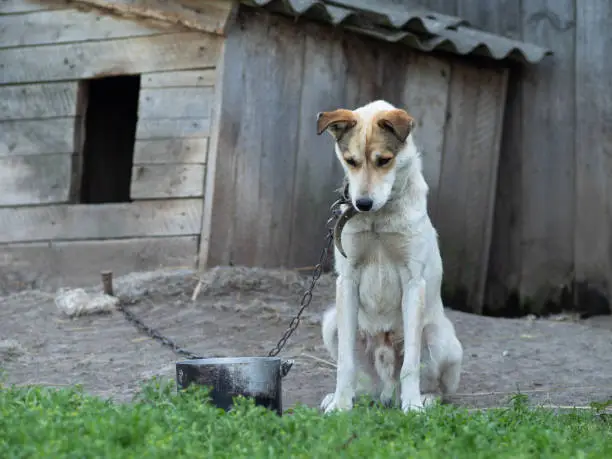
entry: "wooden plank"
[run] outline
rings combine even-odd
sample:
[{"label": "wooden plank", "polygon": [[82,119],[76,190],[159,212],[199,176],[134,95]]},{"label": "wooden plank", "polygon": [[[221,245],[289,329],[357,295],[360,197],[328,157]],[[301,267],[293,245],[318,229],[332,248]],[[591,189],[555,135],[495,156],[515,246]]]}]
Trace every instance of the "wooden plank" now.
[{"label": "wooden plank", "polygon": [[[217,146],[211,153],[215,159],[214,189],[210,198],[206,191],[207,209],[203,226],[209,232],[203,232],[201,254],[202,265],[233,264],[265,266],[280,266],[286,264],[290,241],[294,167],[293,153],[298,145],[298,128],[302,64],[302,32],[285,19],[266,15],[256,18],[243,11],[240,21],[245,27],[237,27],[228,34],[222,85],[222,101]],[[207,183],[212,188],[209,173]]]},{"label": "wooden plank", "polygon": [[[445,5],[435,5],[441,8],[435,10],[457,16],[469,22],[473,27],[513,39],[521,40],[521,14],[522,2],[502,0],[466,1],[456,0],[447,2],[446,0],[427,0],[439,3],[445,2]],[[454,2],[456,2],[455,13],[450,12]]]},{"label": "wooden plank", "polygon": [[0,15],[19,13],[24,13],[36,11],[58,9],[67,8],[69,5],[69,0],[0,0]]},{"label": "wooden plank", "polygon": [[[146,72],[198,68],[216,65],[223,38],[219,36],[192,32],[141,37],[19,48],[0,49],[0,84],[80,79],[104,76],[127,74],[136,74]],[[21,65],[7,65],[18,61]]]},{"label": "wooden plank", "polygon": [[434,11],[439,13],[453,16],[457,15],[457,4],[458,0],[420,0],[419,3],[426,7],[430,8]]},{"label": "wooden plank", "polygon": [[[523,123],[523,111],[521,89],[524,82],[521,68],[513,67],[510,77],[499,162],[498,184],[496,195],[493,234],[490,249],[489,271],[486,291],[485,312],[498,314],[506,312],[516,313],[517,299],[519,295],[522,249],[521,229],[522,213],[522,197],[521,180],[523,155],[521,143]],[[487,8],[482,8],[481,2],[465,2],[457,1],[457,14],[478,28],[512,38],[520,40],[522,25],[521,10],[525,2],[516,2],[504,0],[486,0]]]},{"label": "wooden plank", "polygon": [[206,163],[206,159],[208,148],[208,138],[202,138],[182,139],[177,139],[141,141],[135,141],[134,160],[134,164],[151,163],[169,164],[174,163],[183,163],[202,164]]},{"label": "wooden plank", "polygon": [[575,75],[574,68],[575,44],[573,27],[559,28],[553,25],[546,15],[556,16],[562,25],[575,22],[575,2],[571,0],[530,0],[522,5],[523,23],[523,40],[553,49],[554,59],[547,59],[535,66],[527,66],[524,70],[522,92],[522,105],[529,108],[522,111],[522,132],[520,152],[522,160],[521,186],[522,190],[521,267],[520,287],[521,301],[530,305],[531,312],[541,312],[548,302],[559,304],[563,287],[571,287],[574,273],[574,215],[575,202],[574,174],[575,100],[574,93]]},{"label": "wooden plank", "polygon": [[449,104],[449,119],[446,130],[440,185],[438,196],[437,224],[444,267],[444,289],[446,300],[455,307],[482,314],[488,269],[490,245],[494,213],[494,204],[506,89],[507,76],[505,70],[480,68],[471,65],[454,62],[452,67],[451,90]]},{"label": "wooden plank", "polygon": [[518,303],[522,254],[521,242],[522,238],[521,229],[523,217],[521,213],[522,191],[521,186],[522,156],[520,148],[523,128],[522,117],[521,89],[523,85],[520,75],[514,68],[510,75],[507,91],[507,99],[498,169],[498,182],[496,194],[493,229],[490,250],[484,313],[493,314],[515,314]]},{"label": "wooden plank", "polygon": [[[218,180],[227,180],[232,183],[233,174],[231,166],[217,169],[218,161],[222,159],[224,165],[233,163],[232,159],[236,157],[229,151],[225,151],[224,154],[219,155],[220,135],[222,126],[223,105],[226,100],[224,91],[225,57],[228,50],[224,43],[218,65],[215,85],[214,102],[210,123],[213,129],[211,133],[207,156],[207,160],[201,233],[198,250],[198,269],[202,271],[210,266],[210,247],[211,249],[213,211],[218,203],[216,192]],[[216,219],[221,215],[227,217],[227,212],[217,212]],[[230,226],[225,234],[233,230]],[[232,202],[227,202],[228,206],[232,206]],[[221,177],[221,173],[228,174]]]},{"label": "wooden plank", "polygon": [[144,201],[129,203],[85,205],[61,205],[36,207],[0,208],[0,243],[27,242],[58,240],[96,239],[183,235],[198,235],[200,231],[202,199],[177,199],[158,201]]},{"label": "wooden plank", "polygon": [[131,185],[131,199],[140,199],[177,198],[194,197],[199,197],[203,196],[205,169],[205,165],[195,164],[186,165],[166,164],[135,165],[133,169]]},{"label": "wooden plank", "polygon": [[[255,57],[259,46],[265,47],[267,53],[261,53],[249,66],[248,84],[256,97],[256,103],[247,115],[252,118],[259,118],[262,131],[259,135],[259,147],[251,153],[248,140],[239,156],[241,160],[247,153],[260,155],[259,174],[259,195],[245,199],[251,192],[246,186],[242,191],[245,200],[239,200],[237,215],[241,216],[240,210],[251,204],[257,204],[259,216],[254,220],[250,220],[254,225],[256,236],[255,257],[251,264],[256,266],[271,267],[287,266],[291,240],[291,221],[295,208],[290,198],[294,192],[295,154],[300,144],[299,129],[301,102],[302,76],[308,61],[303,60],[305,37],[302,29],[286,19],[269,15],[266,19],[257,21],[256,26],[261,32],[261,42],[253,41],[250,50]],[[243,183],[245,176],[250,174],[246,166],[237,177],[238,184]],[[241,228],[247,223],[237,219],[235,223],[240,229],[247,242],[249,237]],[[251,120],[255,129],[257,124]]]},{"label": "wooden plank", "polygon": [[314,113],[337,109],[345,104],[345,91],[347,63],[341,38],[336,30],[309,23],[305,28],[306,35],[304,57],[305,66],[303,71],[302,90],[299,114],[299,128],[294,189],[289,266],[310,266],[317,261],[318,252],[324,242],[325,224],[329,216],[329,207],[337,195],[335,191],[341,185],[342,175],[341,169],[333,150],[333,142],[329,135],[314,136],[316,121]]},{"label": "wooden plank", "polygon": [[143,89],[140,91],[139,106],[139,118],[210,118],[211,114],[211,108],[214,102],[214,88],[210,87],[193,87],[191,88],[173,88],[151,89]]},{"label": "wooden plank", "polygon": [[449,118],[446,127],[437,206],[437,228],[439,235],[440,246],[444,267],[444,289],[447,302],[452,301],[453,307],[460,307],[459,301],[464,301],[467,294],[465,287],[461,285],[462,269],[477,269],[473,267],[464,267],[464,260],[466,256],[466,211],[469,182],[477,178],[469,175],[469,163],[465,156],[470,154],[470,136],[477,110],[479,70],[472,66],[454,60],[451,71],[450,94],[448,105]]},{"label": "wooden plank", "polygon": [[[576,25],[576,106],[575,169],[576,189],[574,254],[576,279],[580,287],[577,299],[578,305],[586,309],[588,300],[605,302],[608,308],[612,286],[612,248],[610,233],[612,225],[612,188],[611,184],[612,170],[612,95],[609,82],[612,74],[612,60],[609,56],[608,40],[601,38],[610,36],[609,28],[612,20],[612,4],[605,0],[595,0],[581,3],[577,10]],[[565,205],[561,202],[554,205]]]},{"label": "wooden plank", "polygon": [[0,122],[0,157],[24,155],[30,155],[64,153],[72,153],[74,149],[73,138],[74,134],[75,118],[56,118],[44,120],[24,120]]},{"label": "wooden plank", "polygon": [[402,96],[404,108],[416,119],[415,140],[423,156],[423,172],[429,188],[428,205],[430,216],[435,223],[437,221],[436,217],[437,194],[439,189],[444,137],[450,80],[450,61],[437,58],[429,54],[420,54],[412,53],[408,62],[409,70],[407,74]]},{"label": "wooden plank", "polygon": [[99,284],[101,271],[111,270],[116,277],[135,272],[167,268],[195,268],[198,236],[171,236],[171,237],[84,241],[54,242],[0,245],[0,277],[37,285],[43,285],[48,288],[71,287],[87,287]]},{"label": "wooden plank", "polygon": [[210,126],[211,122],[210,118],[182,118],[178,119],[140,119],[137,125],[136,140],[142,140],[188,138],[201,138],[209,136],[211,133]]},{"label": "wooden plank", "polygon": [[22,15],[10,15],[0,16],[0,48],[8,47],[53,44],[91,40],[99,40],[152,35],[172,31],[166,23],[149,24],[90,11],[79,11],[75,9],[66,9],[68,10],[40,11]]},{"label": "wooden plank", "polygon": [[229,19],[237,6],[238,2],[227,0],[177,0],[173,1],[161,0],[115,0],[111,2],[107,0],[72,0],[75,4],[87,7],[93,7],[117,16],[126,17],[141,20],[151,20],[160,21],[187,29],[223,35]]},{"label": "wooden plank", "polygon": [[347,46],[345,46],[344,51],[347,69],[345,85],[345,104],[347,108],[352,109],[359,107],[379,98],[383,98],[382,89],[382,72],[380,71],[386,63],[381,55],[380,50],[372,40],[355,34],[346,39]]},{"label": "wooden plank", "polygon": [[[482,68],[477,70],[479,74],[471,83],[479,85],[474,117],[471,121],[469,144],[464,145],[463,160],[467,175],[461,177],[469,183],[465,203],[464,225],[465,231],[463,235],[465,246],[459,285],[467,291],[467,305],[472,312],[479,314],[483,312],[485,289],[488,270],[489,253],[493,221],[494,202],[497,183],[498,163],[506,93],[507,72],[503,70]],[[469,176],[478,179],[468,180]]]},{"label": "wooden plank", "polygon": [[141,88],[185,87],[214,86],[216,77],[216,68],[210,68],[208,69],[203,69],[165,72],[158,72],[143,74],[141,78]]},{"label": "wooden plank", "polygon": [[76,113],[76,106],[78,85],[75,81],[66,83],[53,83],[26,85],[20,85],[0,87],[0,120],[31,119],[57,117],[74,117]]},{"label": "wooden plank", "polygon": [[55,155],[21,156],[0,158],[0,206],[54,203],[67,202],[71,176],[71,154]]},{"label": "wooden plank", "polygon": [[[260,89],[261,81],[254,85],[254,79],[263,77],[259,59],[264,57],[264,53],[258,53],[257,49],[267,49],[265,34],[257,22],[243,21],[244,27],[236,27],[229,33],[226,44],[224,93],[222,109],[223,113],[219,128],[221,130],[215,187],[215,204],[213,210],[212,235],[209,242],[211,262],[214,265],[221,264],[254,265],[258,238],[254,230],[260,215],[257,200],[260,183],[261,139],[264,135],[261,116],[256,116],[258,111],[263,109]],[[260,19],[266,21],[270,15],[265,14]]]}]

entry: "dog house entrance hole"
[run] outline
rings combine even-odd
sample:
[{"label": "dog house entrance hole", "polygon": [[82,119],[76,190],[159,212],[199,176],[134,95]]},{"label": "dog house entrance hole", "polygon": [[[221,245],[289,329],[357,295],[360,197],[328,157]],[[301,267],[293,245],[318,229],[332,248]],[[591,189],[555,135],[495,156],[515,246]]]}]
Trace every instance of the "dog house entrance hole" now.
[{"label": "dog house entrance hole", "polygon": [[78,197],[79,203],[108,203],[129,202],[135,139],[138,114],[138,103],[140,87],[140,75],[91,79],[82,82],[81,91],[81,101],[85,117],[81,126],[83,138]]}]

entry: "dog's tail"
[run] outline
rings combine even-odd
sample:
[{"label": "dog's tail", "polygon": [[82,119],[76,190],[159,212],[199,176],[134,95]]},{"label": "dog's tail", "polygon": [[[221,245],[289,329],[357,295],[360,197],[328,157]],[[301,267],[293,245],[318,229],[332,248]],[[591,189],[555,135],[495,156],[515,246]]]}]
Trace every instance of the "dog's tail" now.
[{"label": "dog's tail", "polygon": [[331,306],[323,315],[322,322],[322,334],[323,342],[333,360],[337,360],[338,341],[337,328],[337,315],[335,306]]}]

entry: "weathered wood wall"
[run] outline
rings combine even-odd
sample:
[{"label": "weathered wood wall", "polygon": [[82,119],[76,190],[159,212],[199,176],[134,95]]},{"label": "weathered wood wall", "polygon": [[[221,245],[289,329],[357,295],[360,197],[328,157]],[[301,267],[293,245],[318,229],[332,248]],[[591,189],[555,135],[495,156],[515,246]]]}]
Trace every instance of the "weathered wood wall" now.
[{"label": "weathered wood wall", "polygon": [[[63,1],[6,0],[0,3],[0,273],[0,291],[4,282],[71,284],[95,281],[101,269],[112,269],[118,274],[164,266],[196,266],[201,228],[205,175],[215,90],[216,70],[223,43],[223,36],[188,30],[166,22],[128,19],[90,8],[76,10]],[[88,205],[75,203],[71,191],[75,164],[79,163],[83,140],[82,119],[87,96],[79,82],[83,79],[122,74],[141,74],[141,79],[130,203]],[[214,18],[207,16],[201,24],[210,23]],[[198,18],[190,15],[191,24]]]},{"label": "weathered wood wall", "polygon": [[513,70],[511,74],[501,153],[486,302],[487,312],[511,314],[524,310],[539,311],[572,308],[591,313],[610,311],[609,300],[612,293],[612,141],[612,62],[609,51],[612,45],[612,4],[607,0],[474,0],[469,2],[456,0],[421,0],[444,13],[457,15],[486,30],[549,47],[555,54],[536,66]]},{"label": "weathered wood wall", "polygon": [[325,232],[324,226],[341,179],[341,172],[329,136],[317,136],[315,130],[316,112],[343,107],[353,108],[379,98],[405,108],[416,117],[418,124],[415,136],[424,153],[425,176],[430,186],[430,210],[441,237],[449,295],[470,303],[482,304],[488,260],[499,142],[506,87],[506,70],[412,51],[405,47],[367,39],[341,30],[300,20],[295,21],[242,7],[236,22],[229,28],[225,48],[220,129],[216,152],[214,192],[209,227],[209,246],[201,265],[231,264],[265,266],[310,266],[317,260]]}]

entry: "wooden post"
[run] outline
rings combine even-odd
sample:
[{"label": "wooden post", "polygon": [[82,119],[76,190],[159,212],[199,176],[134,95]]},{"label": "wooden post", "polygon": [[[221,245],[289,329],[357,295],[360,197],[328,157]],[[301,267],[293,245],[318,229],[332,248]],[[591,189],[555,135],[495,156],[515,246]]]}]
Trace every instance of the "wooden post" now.
[{"label": "wooden post", "polygon": [[114,296],[113,289],[113,276],[112,271],[103,271],[102,273],[101,271],[101,276],[103,288],[103,292],[107,295],[112,296]]}]

